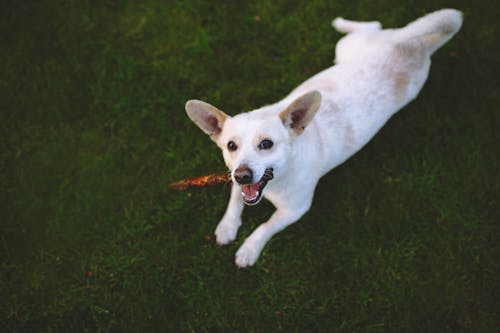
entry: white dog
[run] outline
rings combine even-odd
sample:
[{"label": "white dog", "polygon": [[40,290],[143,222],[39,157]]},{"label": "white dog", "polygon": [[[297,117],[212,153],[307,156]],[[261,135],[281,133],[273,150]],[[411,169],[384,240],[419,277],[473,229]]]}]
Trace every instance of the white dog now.
[{"label": "white dog", "polygon": [[332,24],[339,32],[348,33],[336,46],[336,65],[317,74],[300,85],[280,102],[231,117],[214,107],[200,100],[189,100],[186,105],[187,115],[222,149],[225,162],[231,171],[233,183],[230,200],[226,211],[215,232],[217,243],[223,245],[235,240],[244,204],[257,204],[263,196],[277,208],[270,219],[258,227],[244,242],[236,254],[236,263],[240,268],[253,265],[272,236],[297,220],[309,210],[318,180],[329,171],[345,161],[367,143],[387,121],[392,115],[417,96],[428,76],[431,55],[458,31],[462,23],[462,13],[452,9],[443,9],[427,15],[399,29],[382,30],[380,22],[356,22],[337,17]]}]

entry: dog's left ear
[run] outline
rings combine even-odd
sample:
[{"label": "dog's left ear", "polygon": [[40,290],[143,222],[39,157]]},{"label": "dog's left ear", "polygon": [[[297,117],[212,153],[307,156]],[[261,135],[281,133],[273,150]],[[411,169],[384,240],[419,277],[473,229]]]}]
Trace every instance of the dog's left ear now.
[{"label": "dog's left ear", "polygon": [[293,102],[283,111],[279,115],[285,127],[290,128],[294,133],[298,135],[302,133],[305,128],[311,121],[318,110],[321,104],[321,95],[319,91],[314,90],[298,98]]},{"label": "dog's left ear", "polygon": [[209,135],[212,140],[216,141],[219,135],[222,130],[224,122],[229,116],[220,110],[213,106],[209,104],[199,100],[189,100],[185,106],[186,111],[190,119],[207,134]]}]

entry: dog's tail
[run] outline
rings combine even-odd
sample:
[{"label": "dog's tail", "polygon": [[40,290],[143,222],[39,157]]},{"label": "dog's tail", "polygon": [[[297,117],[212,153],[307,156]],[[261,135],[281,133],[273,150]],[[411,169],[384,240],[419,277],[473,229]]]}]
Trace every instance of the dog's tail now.
[{"label": "dog's tail", "polygon": [[397,30],[397,38],[403,41],[416,38],[420,40],[427,48],[430,54],[434,52],[452,38],[457,33],[461,26],[463,21],[462,14],[460,11],[453,9],[442,9],[424,16],[410,23],[402,29]]},{"label": "dog's tail", "polygon": [[363,21],[354,21],[345,19],[341,17],[336,17],[332,22],[332,26],[339,32],[344,33],[348,33],[362,31],[376,31],[381,30],[382,26],[380,22],[376,21],[365,22]]}]

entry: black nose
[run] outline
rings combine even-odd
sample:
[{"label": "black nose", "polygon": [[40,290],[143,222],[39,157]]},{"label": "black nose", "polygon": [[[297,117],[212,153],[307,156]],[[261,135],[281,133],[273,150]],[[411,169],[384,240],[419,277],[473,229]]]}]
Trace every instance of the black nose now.
[{"label": "black nose", "polygon": [[242,184],[251,184],[253,178],[253,174],[250,168],[246,165],[241,166],[235,170],[234,177],[237,183]]}]

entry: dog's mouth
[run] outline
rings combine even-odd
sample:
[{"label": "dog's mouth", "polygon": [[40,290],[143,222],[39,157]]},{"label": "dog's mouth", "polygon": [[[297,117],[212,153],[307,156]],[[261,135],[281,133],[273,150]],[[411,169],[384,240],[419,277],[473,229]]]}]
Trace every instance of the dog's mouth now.
[{"label": "dog's mouth", "polygon": [[262,197],[263,190],[267,184],[273,177],[273,168],[269,168],[265,170],[264,174],[261,179],[257,182],[253,184],[244,185],[240,185],[241,189],[241,194],[244,202],[248,205],[253,205],[258,204]]}]

